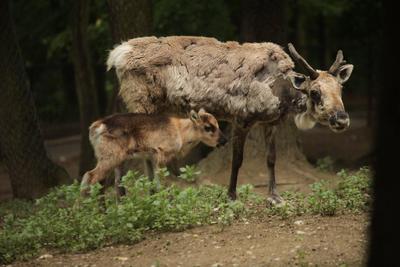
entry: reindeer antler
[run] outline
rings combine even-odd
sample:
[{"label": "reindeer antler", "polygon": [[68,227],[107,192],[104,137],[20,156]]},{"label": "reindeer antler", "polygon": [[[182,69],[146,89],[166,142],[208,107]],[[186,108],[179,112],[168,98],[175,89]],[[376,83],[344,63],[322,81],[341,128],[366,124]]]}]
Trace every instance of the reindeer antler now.
[{"label": "reindeer antler", "polygon": [[303,66],[307,71],[309,74],[311,79],[314,80],[317,78],[318,78],[319,74],[315,69],[311,67],[305,59],[297,52],[292,43],[289,43],[288,45],[289,51],[292,56],[298,64]]},{"label": "reindeer antler", "polygon": [[347,61],[343,60],[343,54],[342,50],[338,50],[336,57],[336,59],[334,63],[330,67],[328,72],[332,74],[332,75],[336,75],[338,70],[342,65],[346,64],[346,62]]}]

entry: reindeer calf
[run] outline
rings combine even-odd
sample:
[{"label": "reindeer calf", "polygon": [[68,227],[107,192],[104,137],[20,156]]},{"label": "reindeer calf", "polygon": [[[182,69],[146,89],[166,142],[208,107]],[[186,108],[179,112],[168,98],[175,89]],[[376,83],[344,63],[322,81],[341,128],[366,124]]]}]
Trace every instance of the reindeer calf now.
[{"label": "reindeer calf", "polygon": [[[129,113],[112,115],[94,122],[89,129],[89,137],[97,159],[97,164],[95,168],[85,173],[81,182],[83,196],[88,193],[88,186],[104,180],[109,172],[113,169],[117,169],[124,161],[138,157],[151,160],[145,160],[151,164],[146,164],[146,171],[150,179],[154,179],[154,169],[166,164],[170,160],[180,154],[184,154],[197,144],[201,142],[213,147],[225,144],[227,141],[220,129],[217,121],[214,116],[201,109],[198,113],[192,110],[188,119],[174,116],[162,115],[152,115]],[[116,174],[116,186],[118,186],[119,178]]]}]

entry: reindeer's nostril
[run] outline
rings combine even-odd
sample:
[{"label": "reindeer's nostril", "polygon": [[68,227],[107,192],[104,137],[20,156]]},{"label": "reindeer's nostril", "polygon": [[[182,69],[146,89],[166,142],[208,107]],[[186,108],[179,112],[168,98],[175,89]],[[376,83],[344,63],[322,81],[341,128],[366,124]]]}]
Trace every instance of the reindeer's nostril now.
[{"label": "reindeer's nostril", "polygon": [[349,117],[347,113],[343,111],[338,111],[336,114],[337,119],[340,120],[347,120]]},{"label": "reindeer's nostril", "polygon": [[332,124],[332,126],[336,124],[337,118],[335,115],[333,115],[329,117],[329,122],[331,126]]}]

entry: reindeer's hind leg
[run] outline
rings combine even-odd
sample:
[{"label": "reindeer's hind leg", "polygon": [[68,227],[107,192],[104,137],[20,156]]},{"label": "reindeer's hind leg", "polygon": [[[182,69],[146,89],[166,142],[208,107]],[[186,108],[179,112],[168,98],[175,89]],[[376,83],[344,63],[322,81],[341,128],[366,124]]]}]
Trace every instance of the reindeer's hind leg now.
[{"label": "reindeer's hind leg", "polygon": [[232,137],[232,142],[233,147],[232,152],[232,162],[230,182],[228,193],[229,197],[233,200],[237,199],[236,198],[236,190],[238,173],[243,161],[243,155],[244,147],[246,139],[249,129],[239,127],[239,126],[235,125],[233,126]]},{"label": "reindeer's hind leg", "polygon": [[267,168],[269,179],[268,183],[269,185],[269,194],[268,201],[272,204],[279,204],[283,202],[283,200],[279,194],[276,189],[275,169],[276,155],[276,150],[275,139],[276,127],[266,125],[264,128],[264,133],[266,149],[267,163]]}]

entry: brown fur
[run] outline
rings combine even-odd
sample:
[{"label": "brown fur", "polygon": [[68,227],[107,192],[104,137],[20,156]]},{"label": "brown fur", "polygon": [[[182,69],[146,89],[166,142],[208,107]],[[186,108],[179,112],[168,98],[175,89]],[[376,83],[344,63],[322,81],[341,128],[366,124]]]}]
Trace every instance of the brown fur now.
[{"label": "brown fur", "polygon": [[[270,147],[274,144],[274,128],[291,112],[296,112],[295,123],[299,129],[311,129],[317,122],[328,126],[335,131],[345,130],[349,125],[350,121],[341,101],[341,85],[349,79],[354,66],[350,64],[343,65],[342,51],[337,56],[337,67],[334,72],[319,71],[319,76],[307,77],[294,71],[294,63],[280,46],[272,43],[254,43],[220,42],[214,38],[185,36],[171,36],[169,37],[145,37],[128,40],[115,47],[110,53],[107,61],[108,69],[115,67],[121,85],[120,94],[130,112],[157,113],[168,111],[186,112],[193,108],[204,107],[219,119],[233,122],[233,158],[229,194],[233,199],[236,195],[237,175],[243,159],[243,148],[248,130],[258,122],[263,122],[266,129],[267,149],[271,155],[270,160],[274,159],[275,149]],[[280,198],[275,188],[274,164],[267,165],[270,174],[270,195],[279,202]],[[310,98],[311,90],[318,88],[321,95],[321,106]]]},{"label": "brown fur", "polygon": [[210,146],[217,146],[224,138],[222,133],[219,128],[217,120],[210,114],[201,109],[198,113],[192,111],[189,118],[184,118],[168,115],[153,115],[126,113],[127,114],[115,114],[95,122],[90,126],[89,133],[90,140],[94,149],[96,157],[98,161],[95,169],[86,172],[82,180],[82,185],[84,186],[100,182],[106,177],[107,173],[129,159],[140,157],[151,159],[156,167],[164,165],[170,160],[180,154],[185,153],[195,144],[202,142]]}]

